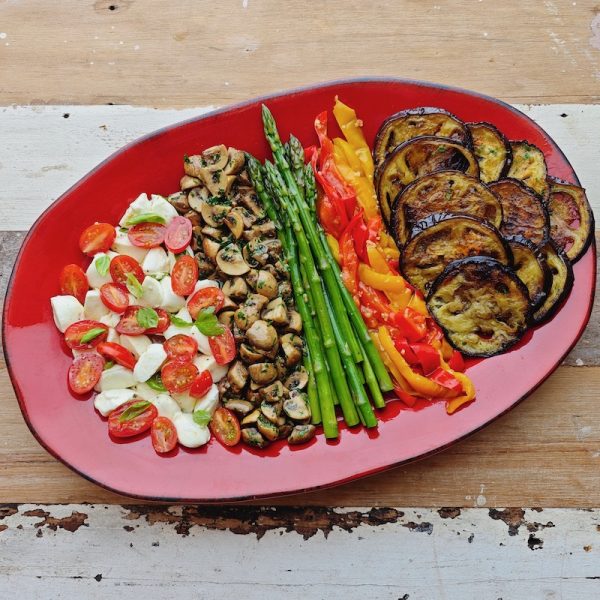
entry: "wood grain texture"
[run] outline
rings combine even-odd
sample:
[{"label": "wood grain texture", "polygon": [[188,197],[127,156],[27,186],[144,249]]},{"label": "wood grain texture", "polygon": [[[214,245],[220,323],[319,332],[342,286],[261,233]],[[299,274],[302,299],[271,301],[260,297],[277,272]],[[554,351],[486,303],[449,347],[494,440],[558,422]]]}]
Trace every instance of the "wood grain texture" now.
[{"label": "wood grain texture", "polygon": [[586,600],[597,598],[600,573],[598,554],[600,511],[545,509],[468,510],[407,508],[317,510],[180,507],[94,506],[85,505],[43,506],[0,506],[0,595],[5,598],[84,598],[92,600],[116,596],[121,600],[145,598],[166,598],[214,600],[234,595],[253,600],[276,597],[297,600],[312,598],[332,600],[456,600],[475,599]]},{"label": "wood grain texture", "polygon": [[310,10],[306,3],[289,0],[230,0],[219,3],[200,1],[193,4],[152,0],[64,0],[59,3],[33,0],[0,3],[0,61],[1,69],[0,104],[105,103],[179,107],[202,104],[224,104],[286,88],[324,80],[361,75],[393,75],[462,86],[515,102],[596,102],[600,97],[600,25],[596,17],[600,9],[595,0],[560,0],[540,2],[490,1],[407,0],[399,6],[383,1],[332,0],[318,10]]},{"label": "wood grain texture", "polygon": [[[128,106],[72,106],[0,107],[0,129],[2,136],[0,147],[0,230],[27,230],[39,215],[57,198],[100,162],[126,144],[159,128],[187,119],[199,116],[210,108],[206,106],[181,110],[159,110]],[[516,105],[551,135],[567,155],[587,192],[593,208],[600,215],[600,147],[596,142],[600,119],[600,105]]]}]

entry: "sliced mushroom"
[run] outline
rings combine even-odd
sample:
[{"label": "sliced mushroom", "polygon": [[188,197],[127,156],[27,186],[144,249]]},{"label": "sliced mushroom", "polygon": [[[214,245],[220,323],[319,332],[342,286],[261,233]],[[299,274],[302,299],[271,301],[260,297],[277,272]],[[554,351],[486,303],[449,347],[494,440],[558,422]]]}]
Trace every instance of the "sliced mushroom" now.
[{"label": "sliced mushroom", "polygon": [[301,360],[302,356],[302,340],[294,334],[289,333],[282,336],[280,341],[281,343],[281,347],[285,356],[286,365],[289,367],[293,366]]},{"label": "sliced mushroom", "polygon": [[278,342],[277,332],[275,328],[264,320],[257,320],[247,329],[246,334],[249,341],[255,348],[263,350],[269,350],[276,346]]},{"label": "sliced mushroom", "polygon": [[205,167],[205,161],[203,157],[199,155],[194,155],[190,156],[184,156],[184,170],[185,174],[192,177],[199,178],[201,170]]},{"label": "sliced mushroom", "polygon": [[286,280],[279,283],[278,290],[279,295],[287,301],[291,299],[293,291],[292,292],[292,287],[290,282]]},{"label": "sliced mushroom", "polygon": [[216,257],[217,264],[223,273],[234,276],[241,275],[247,272],[250,268],[244,259],[237,245],[233,243],[229,243],[219,251]]},{"label": "sliced mushroom", "polygon": [[261,400],[261,399],[259,390],[253,389],[253,386],[255,386],[254,382],[250,381],[250,388],[246,393],[246,399],[254,405],[260,404]]},{"label": "sliced mushroom", "polygon": [[263,414],[260,414],[256,422],[257,429],[264,437],[270,441],[273,441],[277,439],[279,432],[277,425],[268,420]]},{"label": "sliced mushroom", "polygon": [[235,239],[239,239],[243,233],[244,227],[243,220],[241,215],[239,209],[235,208],[230,210],[222,222],[228,227]]},{"label": "sliced mushroom", "polygon": [[248,377],[248,372],[241,360],[235,360],[228,370],[227,377],[231,385],[231,390],[236,393],[239,393],[246,385]]},{"label": "sliced mushroom", "polygon": [[235,206],[234,210],[241,216],[244,227],[245,230],[251,228],[257,219],[252,213],[242,206]]},{"label": "sliced mushroom", "polygon": [[244,339],[245,338],[244,331],[237,326],[235,322],[235,315],[234,318],[234,322],[231,329],[232,329],[232,333],[235,341],[236,342],[236,346],[240,344]]},{"label": "sliced mushroom", "polygon": [[305,421],[311,418],[311,414],[310,407],[305,394],[297,394],[283,401],[283,409],[289,418],[295,421]]},{"label": "sliced mushroom", "polygon": [[282,298],[278,297],[268,303],[266,308],[261,315],[263,320],[271,322],[278,326],[288,325],[288,313],[287,308]]},{"label": "sliced mushroom", "polygon": [[279,379],[283,379],[286,377],[288,370],[285,357],[281,356],[282,355],[277,355],[275,359],[275,363],[277,371],[277,375]]},{"label": "sliced mushroom", "polygon": [[270,272],[261,269],[258,272],[254,288],[256,291],[269,299],[275,298],[278,294],[278,284],[276,279]]},{"label": "sliced mushroom", "polygon": [[294,427],[290,424],[286,423],[285,418],[282,418],[283,422],[279,424],[278,422],[279,428],[279,439],[287,438],[291,433]]},{"label": "sliced mushroom", "polygon": [[305,368],[301,367],[289,375],[285,382],[285,387],[289,390],[301,390],[307,385],[308,381],[308,374]]},{"label": "sliced mushroom", "polygon": [[239,348],[240,357],[247,363],[250,364],[262,361],[264,360],[264,355],[258,352],[250,346],[248,344],[242,343]]},{"label": "sliced mushroom", "polygon": [[189,205],[186,193],[181,192],[177,192],[168,196],[167,200],[170,204],[174,206],[177,211],[181,214],[185,213],[189,209]]},{"label": "sliced mushroom", "polygon": [[300,425],[296,425],[287,439],[288,443],[292,445],[298,444],[305,443],[311,440],[315,436],[316,432],[316,427],[311,424],[304,424]]},{"label": "sliced mushroom", "polygon": [[198,253],[196,256],[196,261],[198,265],[199,271],[199,277],[203,278],[207,278],[213,275],[215,268],[214,263],[209,259],[202,253]]},{"label": "sliced mushroom", "polygon": [[230,388],[230,384],[227,378],[223,378],[217,383],[217,387],[219,392],[220,397],[224,396],[229,392]]},{"label": "sliced mushroom", "polygon": [[188,198],[188,202],[190,207],[198,212],[201,212],[202,204],[208,199],[209,195],[207,189],[203,187],[197,187],[189,191]]},{"label": "sliced mushroom", "polygon": [[266,385],[274,381],[277,377],[277,369],[273,363],[264,362],[262,363],[256,363],[249,366],[248,369],[250,376],[254,382],[260,385]]},{"label": "sliced mushroom", "polygon": [[238,150],[234,148],[229,148],[228,153],[228,162],[224,168],[224,172],[229,175],[235,175],[239,173],[243,168],[245,164],[245,156],[243,152]]},{"label": "sliced mushroom", "polygon": [[213,196],[226,196],[231,190],[232,186],[235,181],[235,176],[226,175],[222,170],[215,171],[211,171],[207,169],[200,169],[199,176],[205,185]]},{"label": "sliced mushroom", "polygon": [[302,320],[300,315],[297,311],[293,310],[288,310],[288,320],[287,331],[294,333],[300,333],[302,330]]},{"label": "sliced mushroom", "polygon": [[252,411],[252,412],[248,414],[242,419],[241,424],[242,426],[253,425],[256,423],[258,418],[261,414],[260,409],[256,409]]},{"label": "sliced mushroom", "polygon": [[255,393],[258,393],[261,388],[264,385],[254,382],[252,379],[250,382],[250,390]]},{"label": "sliced mushroom", "polygon": [[285,389],[281,381],[278,380],[273,383],[265,387],[260,390],[261,397],[267,402],[277,402],[283,399],[285,394]]},{"label": "sliced mushroom", "polygon": [[260,448],[264,448],[267,444],[267,442],[256,428],[252,427],[242,428],[241,434],[243,441],[247,444],[254,447]]},{"label": "sliced mushroom", "polygon": [[282,403],[271,403],[263,401],[260,406],[260,410],[263,415],[270,421],[278,426],[278,421],[281,415],[282,407]]},{"label": "sliced mushroom", "polygon": [[200,232],[203,236],[207,236],[215,240],[220,242],[223,237],[223,233],[221,229],[208,225],[201,228]]},{"label": "sliced mushroom", "polygon": [[198,186],[201,185],[201,180],[196,177],[190,176],[185,174],[180,181],[180,187],[182,191],[186,191]]},{"label": "sliced mushroom", "polygon": [[246,400],[237,398],[232,398],[224,401],[223,404],[225,408],[232,411],[238,415],[243,417],[250,413],[254,408],[252,403]]},{"label": "sliced mushroom", "polygon": [[224,310],[234,310],[238,308],[238,306],[236,302],[228,296],[225,296],[223,304],[221,309]]},{"label": "sliced mushroom", "polygon": [[246,257],[250,264],[256,264],[265,265],[269,259],[269,252],[270,246],[268,242],[260,239],[252,239],[244,248],[244,256]]},{"label": "sliced mushroom", "polygon": [[[286,261],[276,260],[274,263],[274,267],[277,277],[281,279],[285,279],[289,278],[289,273]],[[274,240],[277,241],[279,240]]]},{"label": "sliced mushroom", "polygon": [[225,145],[221,144],[208,148],[202,152],[203,167],[212,172],[224,169],[228,162],[229,158],[228,151]]},{"label": "sliced mushroom", "polygon": [[239,186],[244,187],[252,187],[252,183],[250,179],[248,174],[247,169],[243,169],[238,175],[238,180]]},{"label": "sliced mushroom", "polygon": [[264,218],[265,214],[262,207],[257,198],[256,194],[252,188],[239,188],[238,193],[235,197],[235,202],[245,207],[258,218]]},{"label": "sliced mushroom", "polygon": [[217,203],[212,203],[207,200],[201,200],[200,207],[200,212],[205,222],[211,226],[217,228],[222,226],[226,217],[229,212],[230,208],[227,204]]},{"label": "sliced mushroom", "polygon": [[218,242],[208,237],[204,237],[202,240],[202,248],[204,253],[206,257],[212,260],[215,260],[219,252],[220,246]]},{"label": "sliced mushroom", "polygon": [[219,313],[218,318],[219,322],[227,327],[231,327],[233,322],[235,312],[232,310],[224,310]]},{"label": "sliced mushroom", "polygon": [[260,313],[267,301],[265,297],[259,294],[250,294],[236,312],[235,315],[235,321],[238,327],[244,331],[250,327],[254,322],[260,318]]},{"label": "sliced mushroom", "polygon": [[248,292],[248,288],[245,280],[241,277],[235,277],[235,278],[227,280],[223,286],[222,290],[225,296],[228,296],[232,298],[237,301],[240,301],[247,297]]}]

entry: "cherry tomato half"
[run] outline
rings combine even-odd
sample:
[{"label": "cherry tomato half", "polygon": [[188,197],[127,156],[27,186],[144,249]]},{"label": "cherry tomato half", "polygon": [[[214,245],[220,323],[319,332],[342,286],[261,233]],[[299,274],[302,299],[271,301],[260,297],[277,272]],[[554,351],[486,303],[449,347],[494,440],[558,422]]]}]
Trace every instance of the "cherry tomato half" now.
[{"label": "cherry tomato half", "polygon": [[107,223],[95,223],[84,230],[80,236],[79,245],[82,252],[90,256],[100,252],[105,252],[110,249],[116,237],[116,232],[115,227]]},{"label": "cherry tomato half", "polygon": [[71,390],[77,394],[84,394],[90,392],[98,382],[102,373],[104,365],[104,360],[98,354],[90,352],[82,354],[75,358],[70,367],[68,373],[68,383]]},{"label": "cherry tomato half", "polygon": [[181,393],[190,388],[195,379],[198,374],[198,369],[195,364],[188,362],[184,362],[176,360],[171,360],[164,365],[161,370],[161,377],[163,384],[170,393]]},{"label": "cherry tomato half", "polygon": [[133,304],[126,309],[116,327],[116,331],[121,334],[135,336],[144,334],[146,330],[143,326],[140,325],[137,319],[137,313],[142,307]]},{"label": "cherry tomato half", "polygon": [[227,326],[222,334],[208,338],[210,348],[216,362],[221,365],[227,364],[235,358],[236,352],[235,340],[231,331]]},{"label": "cherry tomato half", "polygon": [[145,333],[150,334],[163,334],[170,325],[170,318],[168,313],[164,310],[160,308],[154,308],[157,314],[159,319],[157,327],[147,329]]},{"label": "cherry tomato half", "polygon": [[153,447],[156,452],[160,454],[169,452],[175,448],[178,440],[176,429],[172,421],[166,417],[160,416],[155,418],[151,427],[151,438]]},{"label": "cherry tomato half", "polygon": [[130,407],[141,402],[139,399],[134,399],[120,406],[110,413],[108,419],[108,423],[109,433],[115,437],[130,437],[146,431],[151,428],[153,422],[158,415],[156,407],[150,402],[142,413],[130,419],[123,421],[121,419],[122,414]]},{"label": "cherry tomato half", "polygon": [[187,296],[193,292],[199,274],[198,265],[195,259],[188,255],[184,255],[176,261],[171,274],[171,285],[174,293],[181,296]]},{"label": "cherry tomato half", "polygon": [[167,228],[165,238],[165,244],[170,251],[177,254],[183,252],[191,241],[192,233],[192,223],[187,217],[178,216],[173,218]]},{"label": "cherry tomato half", "polygon": [[144,222],[135,225],[130,228],[128,232],[129,241],[135,246],[148,249],[157,247],[165,241],[166,227],[160,223]]},{"label": "cherry tomato half", "polygon": [[145,276],[143,271],[138,261],[127,255],[120,255],[112,258],[109,269],[110,274],[114,282],[125,285],[127,282],[127,277],[129,273],[132,273],[140,283],[143,283]]},{"label": "cherry tomato half", "polygon": [[[106,339],[108,332],[108,328],[105,324],[92,320],[81,320],[69,326],[66,330],[64,335],[67,346],[72,349],[81,350],[91,349],[95,347]],[[102,329],[104,333],[100,333],[88,341],[82,341],[85,335],[89,333],[94,329]]]},{"label": "cherry tomato half", "polygon": [[240,441],[241,433],[239,421],[233,413],[224,407],[216,408],[209,425],[210,429],[220,443],[226,446],[234,446]]},{"label": "cherry tomato half", "polygon": [[69,264],[64,267],[59,276],[59,282],[61,294],[74,296],[80,303],[84,303],[86,294],[89,288],[88,280],[82,268],[74,264]]},{"label": "cherry tomato half", "polygon": [[189,392],[190,396],[196,398],[200,398],[204,396],[210,389],[213,384],[213,379],[211,374],[209,370],[204,370],[195,378],[193,382]]},{"label": "cherry tomato half", "polygon": [[105,358],[105,359],[113,361],[120,365],[132,370],[134,369],[136,362],[135,356],[128,350],[120,344],[112,342],[103,342],[97,345],[97,352]]},{"label": "cherry tomato half", "polygon": [[200,312],[202,310],[211,306],[214,308],[216,314],[223,306],[225,299],[224,294],[220,288],[216,287],[208,287],[199,290],[192,296],[188,303],[188,310],[192,318],[195,320]]},{"label": "cherry tomato half", "polygon": [[198,344],[196,340],[190,336],[182,334],[177,334],[164,342],[163,347],[169,359],[179,360],[183,362],[191,362],[198,352]]},{"label": "cherry tomato half", "polygon": [[111,282],[104,284],[100,287],[100,296],[102,301],[106,307],[115,312],[120,314],[124,312],[129,305],[129,296],[127,288],[123,284]]}]

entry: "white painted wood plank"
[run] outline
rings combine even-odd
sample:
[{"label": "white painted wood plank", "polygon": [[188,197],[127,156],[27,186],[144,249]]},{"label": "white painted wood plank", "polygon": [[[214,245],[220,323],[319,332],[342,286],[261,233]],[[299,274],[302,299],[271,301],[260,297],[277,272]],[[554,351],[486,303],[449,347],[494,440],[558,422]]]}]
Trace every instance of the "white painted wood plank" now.
[{"label": "white painted wood plank", "polygon": [[[163,110],[126,106],[33,106],[0,108],[0,217],[2,230],[26,230],[48,205],[97,164],[123,145],[156,129],[206,112],[209,107],[174,110]],[[597,212],[600,208],[600,145],[596,142],[600,124],[600,105],[549,105],[517,106],[533,118],[550,133],[567,154],[587,190],[590,201]]]},{"label": "white painted wood plank", "polygon": [[[551,599],[587,600],[598,597],[600,588],[600,511],[553,509],[504,512],[484,509],[443,510],[421,509],[334,509],[329,513],[304,514],[298,509],[257,509],[239,508],[90,506],[86,505],[40,506],[22,505],[5,511],[0,523],[0,597],[41,598],[121,598],[200,598],[207,600],[240,595],[249,600],[261,600],[278,594],[290,599],[321,598],[345,600],[357,599],[462,600],[473,598],[546,600]],[[275,526],[282,521],[304,520],[306,535]],[[326,537],[319,527],[327,529],[336,520],[342,527],[334,526]],[[263,536],[253,533],[262,527]]]}]

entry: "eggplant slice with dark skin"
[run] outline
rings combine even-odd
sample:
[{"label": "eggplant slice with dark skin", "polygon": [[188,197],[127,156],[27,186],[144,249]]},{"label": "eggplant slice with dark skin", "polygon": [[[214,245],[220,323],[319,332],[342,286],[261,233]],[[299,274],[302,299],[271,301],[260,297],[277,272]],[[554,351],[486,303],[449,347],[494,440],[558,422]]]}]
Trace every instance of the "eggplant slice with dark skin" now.
[{"label": "eggplant slice with dark skin", "polygon": [[442,171],[421,177],[410,184],[398,195],[393,207],[391,221],[391,232],[398,246],[403,246],[408,240],[411,231],[418,222],[435,213],[448,213],[468,215],[484,220],[499,228],[502,223],[502,206],[494,194],[477,179],[458,171]]},{"label": "eggplant slice with dark skin", "polygon": [[497,230],[491,225],[482,220],[467,216],[453,215],[433,215],[415,227],[416,233],[405,246],[401,254],[400,267],[404,276],[423,293],[427,294],[433,282],[450,262],[471,256],[487,256],[493,258],[506,265],[512,265],[512,257],[510,249]]},{"label": "eggplant slice with dark skin", "polygon": [[591,243],[595,230],[593,213],[590,206],[583,188],[557,179],[550,179],[550,192],[547,204],[550,222],[550,236],[556,245],[565,252],[570,261],[574,263],[582,257]]},{"label": "eggplant slice with dark skin", "polygon": [[531,303],[534,310],[538,308],[546,298],[550,288],[552,277],[543,255],[540,249],[527,239],[522,236],[515,236],[506,239],[512,252],[514,265],[513,268],[516,274],[527,287]]},{"label": "eggplant slice with dark skin", "polygon": [[512,162],[506,176],[520,180],[526,185],[532,189],[546,201],[549,191],[549,186],[547,180],[547,166],[543,152],[536,146],[526,141],[511,141],[510,143],[512,154]]},{"label": "eggplant slice with dark skin", "polygon": [[426,135],[430,135],[447,138],[458,142],[469,147],[471,142],[469,130],[463,122],[454,115],[442,109],[433,107],[420,107],[420,108],[401,111],[390,116],[383,122],[376,135],[373,152],[375,164],[380,165],[391,151],[399,145],[410,139]]},{"label": "eggplant slice with dark skin", "polygon": [[488,183],[502,178],[508,170],[510,166],[512,158],[512,153],[510,145],[503,134],[492,124],[485,122],[469,123],[467,125],[472,137],[473,151],[479,164],[481,181]]},{"label": "eggplant slice with dark skin", "polygon": [[527,288],[511,269],[494,259],[478,256],[455,261],[449,264],[435,281],[427,299],[427,305],[432,316],[444,331],[449,342],[464,355],[474,357],[489,357],[503,352],[519,341],[529,325],[531,308]]},{"label": "eggplant slice with dark skin", "polygon": [[445,170],[457,170],[478,178],[479,172],[478,165],[474,155],[468,148],[461,144],[442,137],[430,136],[422,136],[407,141],[396,148],[387,157],[381,167],[377,187],[377,193],[384,220],[389,224],[391,216],[391,209],[392,203],[399,193],[409,184],[416,179],[434,172]]},{"label": "eggplant slice with dark skin", "polygon": [[550,319],[556,312],[570,292],[572,288],[574,279],[573,271],[571,263],[563,251],[557,248],[551,240],[542,249],[542,254],[549,268],[551,276],[551,283],[549,291],[545,300],[541,306],[536,310],[533,316],[533,320],[537,324]]},{"label": "eggplant slice with dark skin", "polygon": [[498,198],[502,204],[503,214],[503,223],[500,231],[506,236],[522,235],[536,245],[542,247],[549,238],[549,220],[547,210],[541,198],[531,189],[518,180],[508,178],[490,184],[489,188]]}]

